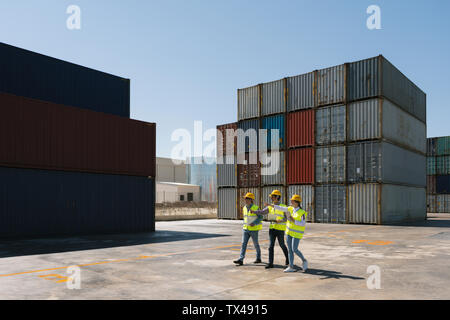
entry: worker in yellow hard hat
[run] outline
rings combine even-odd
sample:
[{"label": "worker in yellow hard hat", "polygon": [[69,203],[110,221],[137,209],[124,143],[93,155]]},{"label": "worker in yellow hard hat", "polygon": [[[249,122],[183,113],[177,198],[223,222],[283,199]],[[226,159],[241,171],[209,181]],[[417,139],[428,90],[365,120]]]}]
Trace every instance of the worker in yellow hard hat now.
[{"label": "worker in yellow hard hat", "polygon": [[258,240],[258,233],[262,228],[262,217],[252,213],[251,210],[255,211],[260,208],[254,204],[255,199],[255,195],[252,193],[248,193],[244,196],[246,205],[242,208],[244,221],[243,230],[243,235],[240,256],[238,260],[233,261],[237,266],[243,265],[244,260],[248,242],[251,237],[256,251],[257,256],[254,263],[261,263],[261,252]]},{"label": "worker in yellow hard hat", "polygon": [[[274,207],[266,205],[263,210],[252,211],[252,213],[264,215],[269,215],[270,219],[269,236],[270,242],[268,252],[269,250],[269,260],[266,269],[273,268],[274,266],[274,249],[276,240],[278,239],[278,242],[285,256],[285,265],[289,266],[288,250],[285,244],[284,237],[285,232],[286,228],[286,223],[287,219],[285,213],[280,210],[276,210]],[[282,193],[278,190],[273,190],[269,196],[271,200],[273,205],[277,205],[283,207],[288,207],[281,203],[281,199]]]},{"label": "worker in yellow hard hat", "polygon": [[289,255],[289,267],[283,271],[286,272],[294,272],[296,271],[294,263],[294,253],[299,256],[303,263],[302,269],[305,273],[308,268],[308,262],[298,248],[300,240],[302,239],[305,231],[306,221],[308,213],[301,208],[302,198],[298,195],[293,195],[291,199],[291,206],[287,207],[284,207],[276,205],[270,205],[276,210],[284,211],[287,215],[286,237]]}]

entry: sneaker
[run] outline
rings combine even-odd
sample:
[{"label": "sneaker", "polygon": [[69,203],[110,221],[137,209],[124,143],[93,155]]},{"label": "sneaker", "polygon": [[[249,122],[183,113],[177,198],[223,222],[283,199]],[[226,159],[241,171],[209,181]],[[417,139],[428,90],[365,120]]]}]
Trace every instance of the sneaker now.
[{"label": "sneaker", "polygon": [[273,264],[269,264],[265,266],[265,269],[269,269],[274,267]]},{"label": "sneaker", "polygon": [[297,270],[293,268],[291,268],[290,266],[284,270],[285,273],[292,272],[296,272]]},{"label": "sneaker", "polygon": [[243,261],[239,259],[232,262],[236,264],[237,265],[241,265],[239,266],[243,265]]},{"label": "sneaker", "polygon": [[303,272],[306,272],[308,269],[308,261],[305,260],[303,263],[302,270],[303,268]]},{"label": "sneaker", "polygon": [[262,263],[261,259],[256,259],[254,262],[254,264]]}]

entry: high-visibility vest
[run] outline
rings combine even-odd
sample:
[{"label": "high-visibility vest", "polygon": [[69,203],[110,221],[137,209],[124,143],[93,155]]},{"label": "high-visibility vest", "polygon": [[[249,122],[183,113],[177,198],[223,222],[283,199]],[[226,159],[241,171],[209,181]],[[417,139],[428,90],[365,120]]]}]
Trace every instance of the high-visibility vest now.
[{"label": "high-visibility vest", "polygon": [[[269,209],[269,213],[272,214],[276,215],[276,220],[279,221],[283,220],[285,216],[285,214],[284,212],[280,210],[276,210],[273,207],[269,206],[268,209]],[[270,229],[280,230],[281,231],[285,231],[286,229],[286,222],[280,222],[276,223],[271,221],[270,225]],[[283,204],[279,204],[280,207],[287,207],[287,206]]]},{"label": "high-visibility vest", "polygon": [[[286,234],[291,236],[295,238],[302,239],[304,234],[306,224],[307,212],[300,208],[296,211],[294,213],[294,208],[290,206],[289,208],[288,206],[288,211],[290,212],[291,216],[295,221],[296,222],[293,222],[288,219],[287,221],[286,230]],[[303,221],[302,219],[303,216]]]},{"label": "high-visibility vest", "polygon": [[[262,221],[261,221],[257,224],[253,226],[247,225],[248,217],[256,217],[259,215],[250,212],[247,210],[247,206],[244,206],[243,209],[244,224],[243,227],[244,230],[253,231],[258,231],[262,229]],[[257,205],[256,205],[252,205],[251,210],[255,211],[260,209],[259,208]]]}]

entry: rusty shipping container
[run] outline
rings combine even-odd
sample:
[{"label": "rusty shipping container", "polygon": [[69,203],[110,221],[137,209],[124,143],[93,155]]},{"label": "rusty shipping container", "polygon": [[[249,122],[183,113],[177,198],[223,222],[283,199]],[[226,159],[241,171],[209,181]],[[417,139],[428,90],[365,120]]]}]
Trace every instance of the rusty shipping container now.
[{"label": "rusty shipping container", "polygon": [[0,167],[0,237],[9,238],[30,238],[54,236],[68,236],[91,235],[114,233],[127,233],[150,232],[155,231],[155,182],[152,178],[121,175],[113,175],[29,169]]},{"label": "rusty shipping container", "polygon": [[61,105],[66,105],[130,118],[130,80],[74,64],[33,52],[2,43],[0,43],[0,92],[3,92],[35,99],[52,102]]},{"label": "rusty shipping container", "polygon": [[313,109],[289,113],[287,116],[287,144],[288,148],[308,146],[314,146],[315,138],[314,140],[315,130],[315,113]]},{"label": "rusty shipping container", "polygon": [[236,133],[237,127],[237,123],[228,123],[230,124],[225,124],[217,126],[217,140],[216,138],[217,145],[216,149],[217,157],[221,157],[225,155],[235,155],[237,150],[236,151],[237,145],[237,137]]},{"label": "rusty shipping container", "polygon": [[427,176],[427,194],[435,194],[436,192],[436,176]]},{"label": "rusty shipping container", "polygon": [[287,184],[313,184],[315,175],[315,152],[314,148],[303,148],[301,149],[293,149],[288,151],[287,176]]},{"label": "rusty shipping container", "polygon": [[142,122],[121,117],[83,109],[58,105],[53,103],[0,93],[0,166],[42,169],[142,176],[155,176],[155,146],[156,124]]},{"label": "rusty shipping container", "polygon": [[248,153],[243,155],[238,155],[237,160],[237,169],[238,187],[256,187],[260,185],[260,167],[259,158],[257,153]]}]

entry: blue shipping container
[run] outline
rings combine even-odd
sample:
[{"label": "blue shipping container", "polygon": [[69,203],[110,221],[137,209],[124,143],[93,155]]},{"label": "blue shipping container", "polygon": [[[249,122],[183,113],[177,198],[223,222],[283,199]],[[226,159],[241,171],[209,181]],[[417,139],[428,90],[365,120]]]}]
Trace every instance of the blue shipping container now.
[{"label": "blue shipping container", "polygon": [[154,180],[146,177],[67,172],[10,168],[0,167],[0,238],[28,238],[54,236],[70,236],[90,234],[151,232],[155,230],[155,191]]},{"label": "blue shipping container", "polygon": [[239,154],[253,152],[258,152],[259,130],[259,122],[258,118],[253,120],[248,120],[242,121],[238,123],[238,131],[240,128],[243,132],[243,134],[238,134],[237,143],[237,151]]},{"label": "blue shipping container", "polygon": [[280,130],[278,131],[279,137],[279,148],[280,150],[284,148],[285,142],[285,116],[283,114],[279,115],[262,118],[262,129],[267,129],[267,147],[270,151],[272,148],[272,130]]},{"label": "blue shipping container", "polygon": [[439,176],[436,176],[436,193],[439,194],[450,194],[450,175],[443,175]]},{"label": "blue shipping container", "polygon": [[43,55],[8,45],[0,42],[0,91],[20,96],[101,112],[130,118],[130,80],[126,79]]}]

